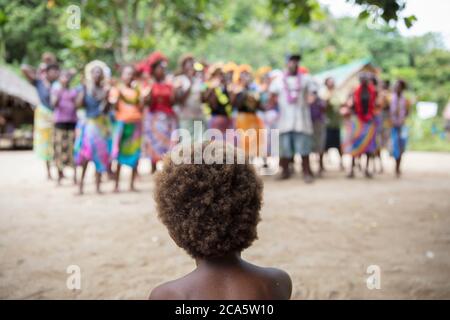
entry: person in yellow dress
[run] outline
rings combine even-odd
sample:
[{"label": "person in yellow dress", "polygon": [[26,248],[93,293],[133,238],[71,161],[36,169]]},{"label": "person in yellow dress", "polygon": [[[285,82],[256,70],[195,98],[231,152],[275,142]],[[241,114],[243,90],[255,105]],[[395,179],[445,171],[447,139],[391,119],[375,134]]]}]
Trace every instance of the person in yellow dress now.
[{"label": "person in yellow dress", "polygon": [[249,157],[255,157],[260,155],[260,148],[262,145],[264,138],[259,130],[264,128],[263,121],[257,116],[257,111],[261,109],[260,96],[258,91],[252,85],[252,68],[248,65],[240,65],[237,69],[235,75],[235,86],[232,98],[233,107],[237,110],[236,127],[239,131],[239,147],[241,147]]}]

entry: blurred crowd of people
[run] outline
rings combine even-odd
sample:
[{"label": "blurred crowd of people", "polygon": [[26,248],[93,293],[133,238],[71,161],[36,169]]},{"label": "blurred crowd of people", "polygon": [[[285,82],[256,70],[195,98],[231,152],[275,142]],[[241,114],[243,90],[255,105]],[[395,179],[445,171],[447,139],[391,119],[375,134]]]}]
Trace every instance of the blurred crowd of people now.
[{"label": "blurred crowd of people", "polygon": [[[43,54],[41,64],[36,68],[24,64],[21,71],[36,88],[40,101],[35,110],[34,133],[34,149],[38,156],[46,162],[48,178],[52,179],[51,166],[56,166],[59,184],[64,177],[64,167],[71,167],[74,171],[74,183],[78,184],[80,193],[84,192],[84,180],[88,163],[93,162],[96,170],[96,186],[99,193],[103,173],[115,181],[115,192],[119,191],[121,166],[132,167],[130,189],[134,191],[139,160],[150,159],[152,173],[157,170],[157,164],[174,145],[173,132],[179,128],[187,130],[191,135],[191,141],[202,141],[205,129],[217,129],[226,137],[227,129],[238,129],[243,133],[241,141],[235,141],[250,157],[261,158],[262,170],[269,166],[268,157],[279,157],[280,179],[288,179],[294,172],[295,156],[301,158],[301,169],[305,182],[310,183],[325,171],[323,157],[327,150],[335,147],[341,156],[340,167],[344,170],[342,156],[347,153],[353,158],[348,177],[355,177],[354,167],[361,167],[365,159],[364,175],[372,178],[376,158],[383,170],[380,154],[381,148],[389,148],[396,161],[396,174],[400,176],[400,163],[406,143],[407,133],[404,124],[409,111],[409,103],[404,94],[406,83],[399,79],[391,89],[390,82],[380,82],[374,74],[361,73],[359,86],[344,99],[337,93],[334,78],[327,78],[323,84],[315,81],[306,68],[300,66],[301,57],[298,53],[287,56],[285,70],[274,70],[266,65],[254,71],[250,65],[230,63],[205,64],[188,54],[181,57],[176,72],[168,72],[168,60],[161,52],[154,52],[142,61],[121,66],[119,79],[115,79],[110,68],[103,61],[95,60],[85,65],[79,85],[71,84],[77,70],[61,70],[56,58],[51,52]],[[271,128],[279,131],[279,153],[271,149]],[[310,158],[312,153],[317,154],[318,170],[313,172]],[[247,131],[267,129],[264,135],[246,135]],[[269,149],[264,154],[260,153],[262,143]],[[77,182],[77,167],[82,171]]]}]

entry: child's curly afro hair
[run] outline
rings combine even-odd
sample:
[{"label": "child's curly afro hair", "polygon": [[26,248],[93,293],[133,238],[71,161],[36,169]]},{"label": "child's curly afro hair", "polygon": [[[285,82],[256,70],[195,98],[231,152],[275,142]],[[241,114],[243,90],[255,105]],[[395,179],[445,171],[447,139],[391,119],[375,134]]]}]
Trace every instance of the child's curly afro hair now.
[{"label": "child's curly afro hair", "polygon": [[[240,252],[251,245],[257,237],[257,225],[260,220],[260,211],[262,200],[263,183],[256,173],[253,165],[249,163],[247,159],[241,157],[241,164],[235,164],[241,152],[228,144],[221,142],[210,142],[196,146],[192,145],[186,159],[194,160],[194,152],[208,148],[215,151],[208,156],[205,152],[201,153],[201,164],[175,163],[169,154],[165,158],[163,170],[157,174],[156,180],[155,197],[159,217],[168,229],[169,233],[178,246],[183,247],[193,258],[203,258],[220,257],[232,252]],[[234,152],[234,164],[226,164],[225,152]],[[211,164],[211,156],[216,160],[219,153],[219,160]]]}]

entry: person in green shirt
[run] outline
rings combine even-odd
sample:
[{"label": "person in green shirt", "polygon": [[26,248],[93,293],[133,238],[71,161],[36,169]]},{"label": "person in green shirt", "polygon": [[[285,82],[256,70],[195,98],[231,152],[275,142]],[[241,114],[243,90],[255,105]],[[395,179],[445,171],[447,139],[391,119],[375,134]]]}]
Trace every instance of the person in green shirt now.
[{"label": "person in green shirt", "polygon": [[341,103],[336,93],[335,88],[335,82],[333,78],[329,76],[324,83],[325,85],[321,93],[321,97],[326,103],[326,110],[325,112],[327,120],[326,137],[326,145],[325,149],[328,150],[335,147],[338,151],[340,156],[340,169],[344,170],[342,153],[341,146],[341,125],[342,119],[339,111],[341,106]]}]

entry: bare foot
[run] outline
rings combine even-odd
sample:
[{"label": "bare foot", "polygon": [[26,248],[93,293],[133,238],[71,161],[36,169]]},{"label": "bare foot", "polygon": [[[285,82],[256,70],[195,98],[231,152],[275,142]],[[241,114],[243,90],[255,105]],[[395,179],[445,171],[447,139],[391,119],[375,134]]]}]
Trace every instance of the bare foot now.
[{"label": "bare foot", "polygon": [[317,176],[319,178],[321,178],[323,175],[325,171],[325,170],[326,169],[322,168],[318,171]]},{"label": "bare foot", "polygon": [[137,189],[134,187],[134,186],[130,186],[130,191],[132,192],[136,192],[137,193],[141,191]]},{"label": "bare foot", "polygon": [[312,175],[311,174],[307,174],[305,175],[304,175],[303,179],[306,184],[310,184],[314,182],[314,179]]},{"label": "bare foot", "polygon": [[282,171],[281,174],[276,177],[276,180],[288,180],[290,178],[291,174],[289,171]]}]

